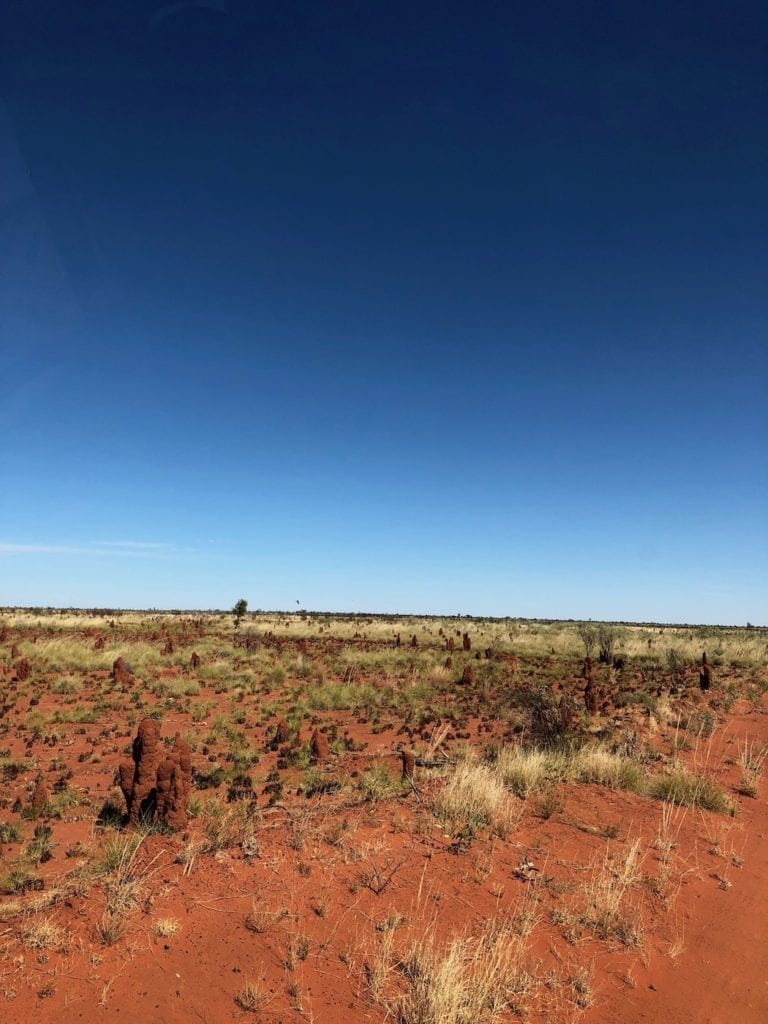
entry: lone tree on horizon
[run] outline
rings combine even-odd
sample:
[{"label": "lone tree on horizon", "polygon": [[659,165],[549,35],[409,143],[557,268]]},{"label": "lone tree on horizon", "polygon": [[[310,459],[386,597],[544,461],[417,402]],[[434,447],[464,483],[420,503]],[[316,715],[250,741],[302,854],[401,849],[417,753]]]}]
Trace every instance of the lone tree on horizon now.
[{"label": "lone tree on horizon", "polygon": [[232,613],[235,619],[235,629],[239,628],[242,619],[247,612],[248,604],[247,600],[240,598],[235,604],[232,610]]}]

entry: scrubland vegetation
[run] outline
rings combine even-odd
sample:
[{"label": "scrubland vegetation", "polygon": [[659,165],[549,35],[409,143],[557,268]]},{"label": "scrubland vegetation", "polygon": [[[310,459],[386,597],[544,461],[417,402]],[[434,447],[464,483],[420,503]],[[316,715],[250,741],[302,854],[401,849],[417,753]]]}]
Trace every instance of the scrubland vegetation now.
[{"label": "scrubland vegetation", "polygon": [[[309,1021],[395,1020],[407,1024],[587,1018],[597,1002],[593,952],[580,958],[582,948],[640,956],[661,945],[682,887],[706,882],[711,860],[720,890],[729,887],[738,868],[741,819],[761,792],[768,747],[763,729],[768,687],[768,630],[396,617],[251,614],[241,607],[238,614],[61,613],[6,610],[0,617],[0,663],[3,681],[0,738],[0,939],[7,963],[0,998],[61,1008],[64,964],[80,963],[85,981],[76,1006],[115,1005],[159,948],[172,958],[192,933],[218,1001],[208,1007],[210,1022],[293,1013]],[[148,815],[128,829],[125,785],[117,786],[119,766],[136,758],[134,738],[147,717],[159,725],[160,757],[170,756],[178,735],[192,753],[184,829]],[[191,982],[184,1013],[192,1014],[203,995]],[[237,971],[216,958],[224,935]]]}]

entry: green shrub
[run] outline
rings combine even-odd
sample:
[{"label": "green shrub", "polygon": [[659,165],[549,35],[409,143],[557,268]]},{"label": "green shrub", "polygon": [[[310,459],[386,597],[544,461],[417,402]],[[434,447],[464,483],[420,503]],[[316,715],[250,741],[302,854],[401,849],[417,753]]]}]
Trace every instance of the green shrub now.
[{"label": "green shrub", "polygon": [[651,796],[683,806],[736,815],[736,808],[723,790],[710,778],[690,773],[682,768],[677,768],[669,774],[658,777],[650,783],[649,792]]}]

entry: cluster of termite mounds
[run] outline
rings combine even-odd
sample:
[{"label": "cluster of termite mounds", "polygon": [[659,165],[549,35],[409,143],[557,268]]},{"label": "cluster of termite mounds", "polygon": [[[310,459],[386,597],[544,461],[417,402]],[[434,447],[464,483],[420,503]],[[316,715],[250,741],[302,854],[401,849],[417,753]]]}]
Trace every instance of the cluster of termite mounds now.
[{"label": "cluster of termite mounds", "polygon": [[161,738],[158,723],[150,717],[142,719],[133,743],[132,760],[120,763],[118,770],[119,784],[125,798],[129,828],[141,824],[160,824],[172,830],[183,829],[187,823],[187,805],[192,784],[190,747],[177,732],[172,747],[166,748]]}]

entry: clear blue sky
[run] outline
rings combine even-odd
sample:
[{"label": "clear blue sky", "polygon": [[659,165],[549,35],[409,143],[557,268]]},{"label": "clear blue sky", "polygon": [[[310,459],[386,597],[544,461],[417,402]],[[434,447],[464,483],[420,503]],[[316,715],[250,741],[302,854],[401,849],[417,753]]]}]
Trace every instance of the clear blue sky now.
[{"label": "clear blue sky", "polygon": [[756,3],[252,3],[248,0],[166,4],[144,0],[67,5],[9,2],[0,16],[0,604],[228,608],[241,596],[257,607],[741,623],[768,621],[768,287],[767,9]]}]

